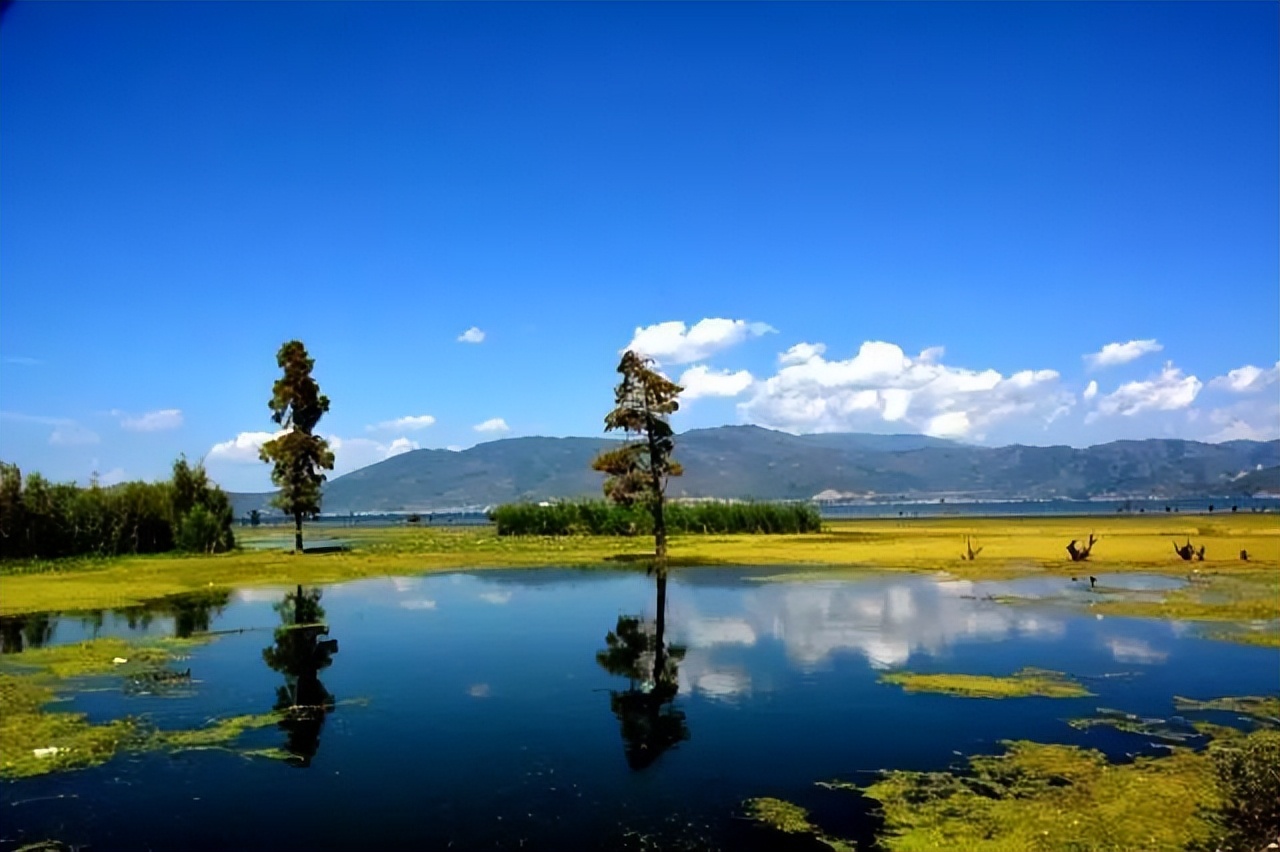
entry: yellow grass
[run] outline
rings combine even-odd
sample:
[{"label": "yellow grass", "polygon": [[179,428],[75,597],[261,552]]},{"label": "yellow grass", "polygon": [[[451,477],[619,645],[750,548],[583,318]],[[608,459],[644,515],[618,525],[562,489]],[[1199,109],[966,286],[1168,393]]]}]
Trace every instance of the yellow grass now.
[{"label": "yellow grass", "polygon": [[[1043,572],[1063,575],[1125,571],[1153,572],[1184,576],[1195,568],[1206,574],[1254,579],[1280,577],[1280,522],[1273,515],[1159,516],[1086,518],[880,519],[832,522],[818,535],[680,535],[671,540],[671,565],[682,567],[726,565],[811,566],[824,577],[841,568],[932,572],[943,570],[968,579],[1011,577]],[[242,551],[214,556],[167,555],[23,566],[25,572],[0,575],[0,614],[119,607],[170,594],[210,587],[328,583],[372,577],[495,567],[594,566],[627,567],[651,554],[652,540],[620,537],[500,538],[490,529],[356,529],[330,531],[354,544],[350,552],[297,556],[281,551]],[[1090,563],[1070,563],[1064,548],[1070,539],[1086,539],[1091,532],[1101,537]],[[1173,553],[1172,540],[1207,546],[1207,561],[1186,564]],[[961,560],[966,535],[984,549],[975,562]],[[281,533],[243,530],[248,539]],[[1280,601],[1262,610],[1280,616]],[[1250,562],[1239,561],[1241,549],[1249,550]]]}]

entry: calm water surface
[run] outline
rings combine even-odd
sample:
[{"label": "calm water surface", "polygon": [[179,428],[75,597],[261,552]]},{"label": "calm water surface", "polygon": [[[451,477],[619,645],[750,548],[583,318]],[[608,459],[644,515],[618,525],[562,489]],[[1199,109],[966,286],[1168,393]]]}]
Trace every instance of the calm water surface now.
[{"label": "calm water surface", "polygon": [[[1168,718],[1173,694],[1195,697],[1275,693],[1276,651],[1207,641],[1180,623],[1096,617],[1082,608],[1057,604],[1008,606],[988,599],[993,593],[1087,597],[1085,589],[1054,579],[977,584],[898,575],[826,582],[759,580],[777,569],[676,571],[668,582],[665,633],[677,689],[652,688],[653,653],[630,656],[624,640],[601,662],[610,634],[653,642],[658,590],[653,576],[539,569],[362,581],[324,588],[321,602],[337,652],[308,674],[267,662],[285,589],[237,591],[218,608],[171,604],[167,608],[3,623],[5,649],[105,635],[170,635],[204,630],[233,631],[191,653],[192,686],[167,695],[127,693],[119,688],[80,693],[65,706],[100,720],[141,713],[162,727],[192,727],[221,716],[268,711],[291,696],[308,693],[333,709],[304,722],[249,732],[235,747],[284,748],[295,756],[287,763],[221,750],[125,756],[97,768],[0,785],[0,849],[47,837],[93,849],[444,849],[780,848],[780,840],[739,818],[744,798],[771,795],[803,803],[828,828],[849,837],[869,837],[877,823],[858,797],[813,786],[823,779],[868,780],[878,768],[937,769],[1016,737],[1099,747],[1115,758],[1152,748],[1143,738],[1100,728],[1077,732],[1063,721],[1105,707]],[[1059,669],[1086,681],[1096,698],[989,701],[907,693],[876,678],[892,669],[1007,674],[1028,665]],[[1099,585],[1144,585],[1142,579],[1099,577]]]}]

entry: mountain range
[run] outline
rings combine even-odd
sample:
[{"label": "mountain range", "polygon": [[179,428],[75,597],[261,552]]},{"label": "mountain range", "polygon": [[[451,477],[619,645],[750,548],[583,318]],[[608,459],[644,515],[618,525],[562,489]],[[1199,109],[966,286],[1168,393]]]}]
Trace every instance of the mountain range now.
[{"label": "mountain range", "polygon": [[[802,499],[881,496],[885,497],[971,499],[1130,497],[1244,494],[1273,489],[1280,472],[1280,441],[1232,441],[1216,444],[1167,439],[1120,441],[1085,448],[1024,446],[980,447],[925,436],[842,433],[794,435],[753,426],[727,426],[687,431],[677,437],[675,456],[684,467],[684,476],[670,480],[670,498]],[[601,496],[602,476],[589,468],[592,458],[617,442],[603,438],[520,437],[487,442],[462,451],[423,449],[404,453],[333,479],[324,487],[324,512],[441,511],[518,501]],[[237,514],[266,507],[271,494],[232,494]]]}]

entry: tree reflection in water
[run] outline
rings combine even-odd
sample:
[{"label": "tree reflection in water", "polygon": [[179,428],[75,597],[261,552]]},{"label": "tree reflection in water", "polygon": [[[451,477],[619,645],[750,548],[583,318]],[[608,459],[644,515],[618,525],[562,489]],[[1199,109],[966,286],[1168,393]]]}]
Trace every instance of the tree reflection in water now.
[{"label": "tree reflection in water", "polygon": [[597,653],[597,663],[611,674],[628,678],[627,690],[611,691],[611,710],[619,720],[627,764],[634,770],[642,770],[653,764],[665,751],[689,737],[684,712],[673,706],[678,690],[678,667],[685,654],[685,648],[665,644],[666,570],[661,568],[657,571],[657,617],[653,622],[638,616],[619,616],[615,629],[606,635],[606,649]]},{"label": "tree reflection in water", "polygon": [[56,613],[37,613],[33,614],[0,617],[0,654],[20,653],[26,648],[37,649],[51,641],[54,633]]},{"label": "tree reflection in water", "polygon": [[276,629],[274,645],[263,650],[263,659],[269,667],[284,675],[285,684],[278,688],[274,708],[284,716],[278,726],[288,734],[285,749],[291,756],[288,761],[294,766],[307,767],[318,750],[320,734],[327,714],[333,711],[336,701],[319,680],[318,672],[332,664],[332,656],[338,652],[337,640],[319,638],[328,635],[328,627],[323,622],[325,611],[319,602],[322,592],[318,587],[306,590],[299,584],[295,592],[287,593],[275,608],[281,618],[281,626]]}]

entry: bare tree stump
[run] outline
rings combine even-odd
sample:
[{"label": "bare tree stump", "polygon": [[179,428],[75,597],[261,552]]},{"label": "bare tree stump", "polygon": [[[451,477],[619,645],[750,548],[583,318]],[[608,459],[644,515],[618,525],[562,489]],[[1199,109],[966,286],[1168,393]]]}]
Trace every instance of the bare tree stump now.
[{"label": "bare tree stump", "polygon": [[1073,562],[1080,562],[1088,560],[1090,556],[1092,548],[1100,539],[1096,538],[1093,533],[1090,533],[1087,544],[1077,548],[1077,540],[1073,540],[1068,544],[1066,548]]}]

